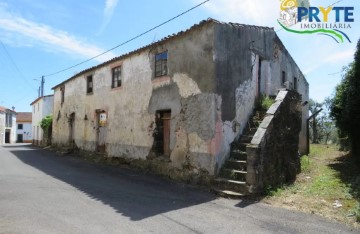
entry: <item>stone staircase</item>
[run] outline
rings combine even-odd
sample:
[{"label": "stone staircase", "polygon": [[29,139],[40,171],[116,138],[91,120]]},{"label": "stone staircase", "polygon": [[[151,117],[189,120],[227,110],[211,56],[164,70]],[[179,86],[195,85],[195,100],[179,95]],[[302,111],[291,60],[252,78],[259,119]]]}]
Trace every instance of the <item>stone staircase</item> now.
[{"label": "stone staircase", "polygon": [[260,124],[265,116],[266,111],[256,111],[253,116],[249,118],[248,124],[246,128],[241,136],[239,140],[235,141],[231,144],[230,157],[226,161],[219,174],[217,178],[215,178],[212,190],[221,195],[227,197],[240,197],[248,194],[248,188],[246,183],[247,165],[247,159],[246,146],[250,143]]}]

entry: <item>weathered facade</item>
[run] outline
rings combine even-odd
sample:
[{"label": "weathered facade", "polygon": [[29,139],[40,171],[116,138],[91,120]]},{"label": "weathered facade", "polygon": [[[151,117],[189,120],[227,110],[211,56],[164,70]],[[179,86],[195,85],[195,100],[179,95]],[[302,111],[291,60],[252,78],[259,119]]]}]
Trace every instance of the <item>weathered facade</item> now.
[{"label": "weathered facade", "polygon": [[32,113],[30,112],[17,112],[16,125],[17,126],[16,129],[17,129],[16,134],[17,135],[16,140],[17,143],[32,143]]},{"label": "weathered facade", "polygon": [[[169,166],[175,168],[202,169],[214,176],[229,155],[231,143],[240,136],[253,112],[256,98],[261,94],[276,95],[279,88],[286,86],[299,92],[303,101],[308,101],[308,84],[300,70],[281,42],[272,28],[222,23],[209,19],[185,31],[83,71],[54,87],[54,99],[53,144],[60,146],[74,146],[84,150],[103,152],[112,157],[120,157],[146,160],[161,156],[168,158]],[[300,133],[299,148],[300,152],[306,150],[306,120],[308,111],[306,105],[303,109],[302,129]]]},{"label": "weathered facade", "polygon": [[33,130],[32,132],[33,137],[32,141],[34,145],[39,145],[43,144],[43,135],[44,137],[43,131],[40,125],[41,120],[45,117],[53,114],[54,96],[55,95],[49,95],[41,97],[40,97],[35,100],[30,104],[32,107],[32,126]]},{"label": "weathered facade", "polygon": [[8,144],[8,143],[12,144],[16,142],[16,112],[13,110],[0,106],[0,144]]}]

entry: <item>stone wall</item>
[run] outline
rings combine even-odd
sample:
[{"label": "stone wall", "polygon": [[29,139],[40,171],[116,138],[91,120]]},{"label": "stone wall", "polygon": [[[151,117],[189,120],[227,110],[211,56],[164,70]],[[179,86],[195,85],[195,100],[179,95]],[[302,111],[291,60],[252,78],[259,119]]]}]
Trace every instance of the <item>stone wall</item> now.
[{"label": "stone wall", "polygon": [[[211,175],[215,174],[214,155],[219,151],[217,143],[222,141],[222,129],[216,128],[219,120],[217,115],[218,95],[214,93],[215,81],[215,76],[213,60],[213,24],[207,24],[199,30],[195,28],[185,35],[155,44],[136,53],[120,57],[84,72],[80,73],[54,88],[55,94],[54,98],[53,145],[61,147],[68,147],[72,144],[77,148],[87,151],[99,151],[100,139],[97,112],[102,110],[107,116],[107,123],[102,129],[101,140],[105,143],[103,151],[108,157],[117,157],[132,160],[141,160],[159,163],[159,160],[151,160],[154,156],[154,135],[156,131],[156,116],[158,111],[170,111],[171,115],[170,122],[169,146],[170,154],[163,157],[162,153],[155,152],[156,157],[164,159],[167,166],[181,170],[197,171],[204,170]],[[168,72],[166,76],[154,77],[155,55],[164,51],[168,52],[167,68]],[[121,87],[112,88],[112,68],[121,66]],[[93,92],[87,93],[87,78],[91,74],[93,78]],[[61,89],[65,90],[63,103],[61,103]],[[68,119],[73,116],[71,127]]]},{"label": "stone wall", "polygon": [[299,133],[301,129],[301,120],[302,116],[301,103],[301,97],[297,92],[286,90],[281,90],[277,95],[275,103],[268,110],[265,117],[250,143],[247,147],[247,182],[250,192],[261,192],[266,188],[280,185],[294,180],[297,174],[300,170],[300,162],[298,152]]}]

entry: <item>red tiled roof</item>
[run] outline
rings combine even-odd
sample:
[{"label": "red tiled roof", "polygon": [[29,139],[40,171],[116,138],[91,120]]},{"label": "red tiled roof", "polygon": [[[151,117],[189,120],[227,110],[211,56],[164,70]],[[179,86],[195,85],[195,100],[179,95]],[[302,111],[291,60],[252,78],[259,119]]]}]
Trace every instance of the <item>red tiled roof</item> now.
[{"label": "red tiled roof", "polygon": [[32,113],[30,112],[18,112],[17,111],[16,122],[32,122]]},{"label": "red tiled roof", "polygon": [[161,39],[160,40],[132,51],[116,57],[98,65],[91,67],[80,72],[74,75],[68,79],[55,86],[52,88],[53,90],[60,86],[77,77],[83,74],[114,62],[131,56],[137,53],[139,53],[149,48],[156,46],[173,39],[184,35],[194,30],[202,27],[205,25],[213,23],[223,24],[227,24],[232,26],[235,27],[239,27],[256,28],[266,30],[275,30],[272,28],[259,26],[249,25],[234,23],[227,23],[221,22],[211,18],[206,19],[208,20],[204,20],[194,25],[190,28],[184,31],[181,31],[177,33],[168,36]]},{"label": "red tiled roof", "polygon": [[53,93],[52,95],[48,95],[41,97],[39,97],[33,101],[30,105],[32,105],[39,101],[39,100],[43,98],[48,97],[54,96]]},{"label": "red tiled roof", "polygon": [[15,113],[16,112],[8,108],[1,106],[0,107],[0,112],[3,112],[10,111]]}]

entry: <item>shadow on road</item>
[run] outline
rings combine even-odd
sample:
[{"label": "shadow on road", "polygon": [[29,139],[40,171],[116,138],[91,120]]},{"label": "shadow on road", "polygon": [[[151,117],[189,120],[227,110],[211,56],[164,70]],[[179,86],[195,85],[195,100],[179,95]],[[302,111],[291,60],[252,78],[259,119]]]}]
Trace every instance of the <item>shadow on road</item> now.
[{"label": "shadow on road", "polygon": [[31,143],[20,143],[16,144],[9,144],[1,145],[1,147],[6,148],[10,148],[8,149],[15,148],[24,148],[22,147],[27,146],[30,150],[30,148],[33,149],[39,149],[35,146],[31,145]]},{"label": "shadow on road", "polygon": [[88,196],[110,206],[123,215],[128,217],[132,220],[140,220],[160,214],[208,202],[217,198],[209,193],[183,184],[175,183],[161,177],[140,172],[125,168],[113,167],[105,165],[99,165],[87,162],[73,156],[62,156],[50,151],[34,148],[30,146],[25,146],[28,150],[11,150],[12,153],[23,162],[47,174],[72,186],[83,192]]}]

